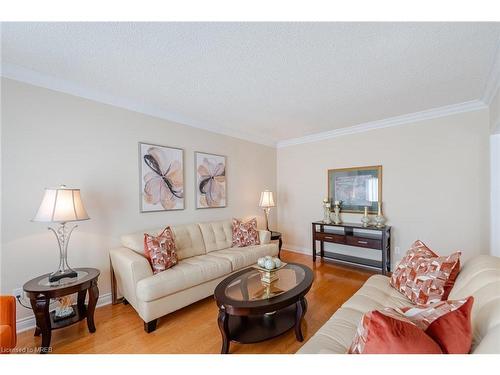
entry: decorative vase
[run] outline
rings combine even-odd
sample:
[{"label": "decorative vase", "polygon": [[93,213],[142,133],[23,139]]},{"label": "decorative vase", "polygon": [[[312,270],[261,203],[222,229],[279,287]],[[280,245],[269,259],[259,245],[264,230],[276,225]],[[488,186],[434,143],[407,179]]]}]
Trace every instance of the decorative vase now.
[{"label": "decorative vase", "polygon": [[340,216],[340,209],[341,211],[340,205],[340,201],[335,201],[334,207],[333,220],[334,224],[336,224],[338,225],[342,223]]},{"label": "decorative vase", "polygon": [[381,228],[385,226],[386,219],[385,218],[382,213],[382,202],[379,201],[378,204],[378,212],[374,219],[376,227],[379,228]]},{"label": "decorative vase", "polygon": [[368,227],[370,223],[370,219],[368,215],[368,208],[366,205],[364,208],[364,215],[361,219],[361,220],[363,227]]}]

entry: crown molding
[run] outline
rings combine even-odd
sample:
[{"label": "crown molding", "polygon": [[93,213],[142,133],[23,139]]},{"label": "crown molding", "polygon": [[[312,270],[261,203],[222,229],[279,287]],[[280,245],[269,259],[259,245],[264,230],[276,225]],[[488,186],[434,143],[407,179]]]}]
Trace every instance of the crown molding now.
[{"label": "crown molding", "polygon": [[2,63],[1,76],[33,85],[68,94],[109,105],[144,114],[176,123],[181,125],[188,126],[262,145],[280,148],[334,138],[345,135],[360,133],[373,130],[409,124],[420,121],[447,116],[455,114],[483,109],[488,107],[486,103],[490,103],[500,86],[500,49],[499,47],[496,60],[489,77],[483,100],[475,100],[379,120],[310,135],[276,142],[268,138],[230,129],[207,125],[185,117],[181,115],[122,97],[115,96],[61,79],[34,71],[14,64]]},{"label": "crown molding", "polygon": [[490,105],[493,99],[498,92],[500,88],[500,39],[497,45],[497,49],[494,61],[488,76],[485,86],[482,99],[481,99],[486,105]]},{"label": "crown molding", "polygon": [[330,131],[313,134],[307,136],[285,140],[277,143],[277,148],[281,148],[296,145],[307,143],[320,141],[347,135],[360,133],[368,131],[398,126],[406,125],[421,121],[462,113],[484,109],[488,108],[482,101],[478,100],[471,101],[455,104],[418,112],[403,115],[360,124],[349,127],[341,128]]},{"label": "crown molding", "polygon": [[19,81],[33,85],[83,98],[143,114],[184,125],[239,139],[267,146],[275,147],[275,141],[268,138],[232,129],[208,125],[172,112],[156,107],[150,106],[142,102],[112,95],[71,82],[67,80],[61,79],[13,64],[2,62],[0,75],[3,77]]}]

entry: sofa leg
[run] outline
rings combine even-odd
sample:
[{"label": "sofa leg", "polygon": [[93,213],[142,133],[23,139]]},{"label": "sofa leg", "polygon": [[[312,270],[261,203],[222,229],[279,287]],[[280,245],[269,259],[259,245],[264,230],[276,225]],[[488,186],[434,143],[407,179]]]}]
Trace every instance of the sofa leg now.
[{"label": "sofa leg", "polygon": [[155,319],[149,322],[144,322],[144,329],[146,333],[150,333],[156,330],[157,324],[158,319]]}]

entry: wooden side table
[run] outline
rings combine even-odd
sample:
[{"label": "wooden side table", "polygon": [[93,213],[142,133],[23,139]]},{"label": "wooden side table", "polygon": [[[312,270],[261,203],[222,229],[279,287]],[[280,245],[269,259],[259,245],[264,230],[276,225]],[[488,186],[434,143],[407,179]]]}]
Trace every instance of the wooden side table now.
[{"label": "wooden side table", "polygon": [[[36,320],[35,336],[42,336],[41,354],[50,352],[51,331],[71,325],[80,321],[86,318],[89,332],[94,333],[96,330],[94,320],[94,313],[99,295],[97,281],[100,274],[99,270],[92,268],[75,268],[78,273],[78,277],[73,279],[64,279],[59,283],[48,283],[48,274],[43,275],[31,280],[24,284],[23,288],[30,301]],[[72,306],[76,314],[64,319],[55,321],[55,312],[50,312],[49,307],[51,299],[73,294],[78,292],[77,304]],[[85,299],[88,290],[88,304],[85,304]]]},{"label": "wooden side table", "polygon": [[280,258],[280,254],[282,246],[282,234],[279,232],[275,231],[271,231],[271,240],[278,240],[279,242],[279,249],[278,258]]}]

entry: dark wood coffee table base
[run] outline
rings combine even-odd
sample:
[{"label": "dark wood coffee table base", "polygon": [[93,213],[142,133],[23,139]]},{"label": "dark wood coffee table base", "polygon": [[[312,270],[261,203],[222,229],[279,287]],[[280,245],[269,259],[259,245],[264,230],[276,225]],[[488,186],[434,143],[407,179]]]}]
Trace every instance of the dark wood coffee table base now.
[{"label": "dark wood coffee table base", "polygon": [[219,311],[218,322],[222,337],[222,343],[221,354],[229,354],[230,341],[246,344],[260,342],[274,338],[283,334],[295,327],[295,334],[298,341],[303,342],[303,335],[301,329],[301,324],[304,316],[307,310],[307,302],[305,297],[295,303],[271,314],[240,316],[228,314],[222,307]]}]

